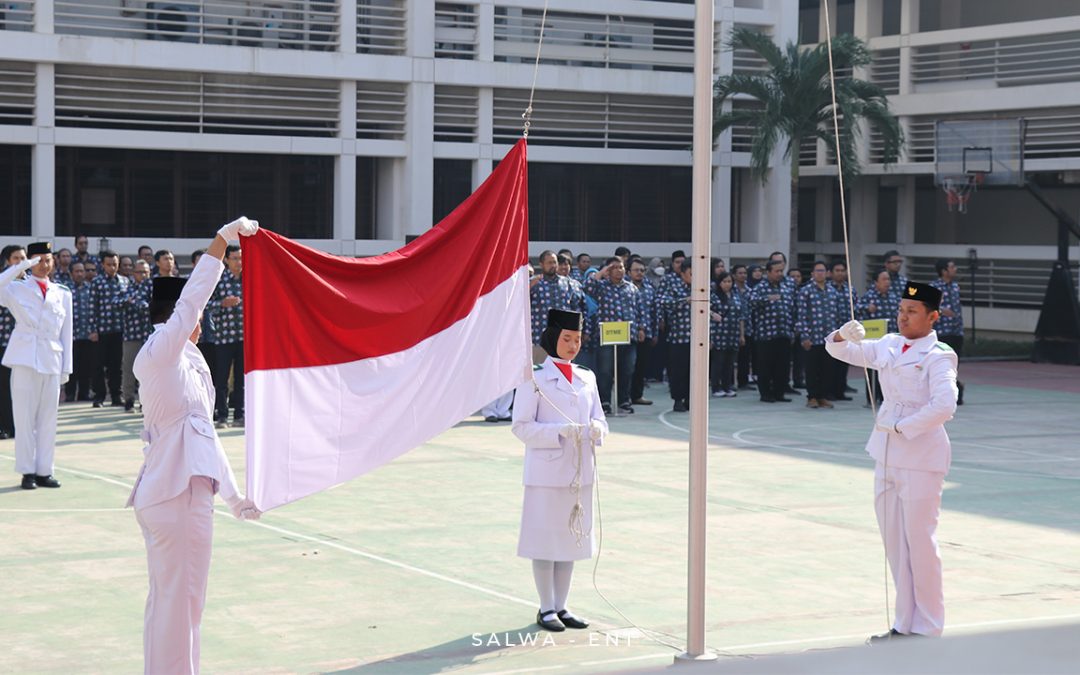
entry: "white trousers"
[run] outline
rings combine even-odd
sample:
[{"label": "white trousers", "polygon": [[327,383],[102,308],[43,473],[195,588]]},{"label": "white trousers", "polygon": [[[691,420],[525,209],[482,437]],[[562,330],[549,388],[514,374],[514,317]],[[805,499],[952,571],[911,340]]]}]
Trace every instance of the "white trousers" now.
[{"label": "white trousers", "polygon": [[211,555],[214,492],[212,480],[204,476],[191,477],[188,489],[172,499],[136,511],[136,517],[142,530],[146,545],[149,576],[149,591],[146,604],[144,624],[144,672],[148,675],[195,674],[199,672],[200,643],[200,624],[204,606]]},{"label": "white trousers", "polygon": [[943,630],[945,609],[942,582],[942,565],[936,538],[944,479],[944,474],[891,467],[886,470],[879,461],[875,468],[875,509],[895,587],[895,617],[893,628],[902,633],[913,633],[929,636],[940,636]]},{"label": "white trousers", "polygon": [[11,370],[11,391],[13,417],[17,431],[15,441],[16,471],[21,474],[51,475],[53,471],[58,408],[60,389],[60,377],[56,375],[45,375],[25,366],[13,366]]},{"label": "white trousers", "polygon": [[481,415],[484,417],[494,416],[500,419],[510,417],[512,404],[514,399],[514,391],[510,391],[495,400],[482,408]]}]

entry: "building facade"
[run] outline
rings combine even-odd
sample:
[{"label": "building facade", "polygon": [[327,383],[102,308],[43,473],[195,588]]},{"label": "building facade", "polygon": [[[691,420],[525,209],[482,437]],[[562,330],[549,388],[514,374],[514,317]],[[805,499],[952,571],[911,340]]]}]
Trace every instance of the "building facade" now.
[{"label": "building facade", "polygon": [[[45,238],[67,247],[78,232],[126,254],[145,244],[183,254],[203,244],[214,227],[241,212],[286,235],[337,255],[370,255],[392,250],[438,221],[478,185],[518,138],[535,75],[530,148],[531,251],[565,247],[603,257],[623,243],[648,256],[690,246],[693,0],[550,0],[539,65],[534,72],[544,0],[267,0],[23,0],[0,2],[0,242]],[[915,278],[926,278],[939,254],[967,260],[970,248],[980,257],[975,286],[984,328],[1022,333],[1033,330],[1049,260],[1055,256],[1054,219],[1021,190],[982,190],[972,198],[967,215],[947,213],[943,194],[933,186],[933,130],[937,119],[1023,116],[1029,124],[1024,164],[1071,213],[1080,209],[1080,43],[1080,5],[1070,0],[829,0],[834,29],[868,39],[876,61],[863,75],[887,89],[909,140],[900,163],[884,168],[873,136],[863,145],[864,173],[847,191],[854,278],[862,280],[885,249],[900,248]],[[778,153],[766,184],[749,175],[748,130],[735,129],[719,137],[714,153],[712,241],[714,255],[737,261],[760,260],[772,250],[790,250],[788,167]],[[821,0],[717,0],[716,73],[755,72],[765,67],[754,55],[726,50],[720,44],[733,26],[753,27],[784,43],[815,44],[825,35]],[[811,143],[800,150],[799,262],[842,256],[835,171],[826,148]]]}]

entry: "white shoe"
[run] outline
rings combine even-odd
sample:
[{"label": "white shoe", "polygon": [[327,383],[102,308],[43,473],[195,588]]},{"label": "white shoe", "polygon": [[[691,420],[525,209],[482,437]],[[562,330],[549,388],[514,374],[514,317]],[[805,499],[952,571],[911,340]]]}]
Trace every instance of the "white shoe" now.
[{"label": "white shoe", "polygon": [[735,397],[737,396],[737,392],[733,390],[728,390],[723,394],[727,397]]},{"label": "white shoe", "polygon": [[725,392],[719,391],[714,391],[716,392],[712,392],[711,396],[714,398],[718,398],[726,396]]}]

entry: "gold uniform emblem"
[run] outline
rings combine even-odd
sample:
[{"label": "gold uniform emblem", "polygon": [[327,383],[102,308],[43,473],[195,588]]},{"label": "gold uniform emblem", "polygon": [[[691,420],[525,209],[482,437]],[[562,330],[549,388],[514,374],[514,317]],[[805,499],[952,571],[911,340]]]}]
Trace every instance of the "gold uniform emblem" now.
[{"label": "gold uniform emblem", "polygon": [[917,293],[917,289],[914,287],[910,287],[909,286],[908,291],[909,296],[915,296]]}]

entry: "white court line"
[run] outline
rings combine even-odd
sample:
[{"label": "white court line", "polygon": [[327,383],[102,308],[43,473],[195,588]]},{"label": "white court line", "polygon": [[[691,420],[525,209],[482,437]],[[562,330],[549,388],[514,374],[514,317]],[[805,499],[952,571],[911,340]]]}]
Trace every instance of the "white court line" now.
[{"label": "white court line", "polygon": [[[529,601],[435,572],[397,561],[341,544],[264,523],[260,521],[246,521],[248,524],[291,537],[312,542],[347,553],[432,578],[531,608],[536,606],[536,602]],[[132,484],[88,472],[56,466],[57,470],[100,480],[129,489],[133,488]],[[216,515],[232,517],[231,513],[215,508]],[[14,459],[5,455],[0,455],[1,459]]]},{"label": "white court line", "polygon": [[[821,455],[841,457],[858,461],[864,458],[870,460],[869,455],[865,455],[807,448],[798,446],[792,446],[761,442],[744,439],[741,435],[757,431],[773,429],[775,427],[750,427],[733,432],[730,437],[740,443],[751,446],[763,447],[814,455]],[[1017,477],[1073,481],[1080,481],[1080,476],[1067,476],[1024,472],[1006,471],[970,466],[962,466],[968,461],[953,459],[950,472],[960,471]],[[676,425],[666,420],[666,411],[657,416],[661,422],[670,428],[685,433],[689,433],[688,429]],[[709,434],[709,438],[719,442],[727,442],[729,438]],[[1001,459],[994,462],[1000,463]]]}]

